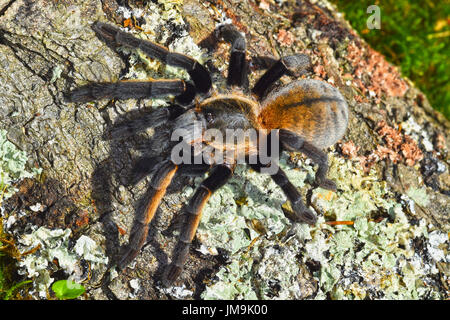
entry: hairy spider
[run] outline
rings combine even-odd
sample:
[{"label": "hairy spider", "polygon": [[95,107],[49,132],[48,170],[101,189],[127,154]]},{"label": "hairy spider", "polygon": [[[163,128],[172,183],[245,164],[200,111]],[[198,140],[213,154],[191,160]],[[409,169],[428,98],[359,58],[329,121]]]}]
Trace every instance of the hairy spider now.
[{"label": "hairy spider", "polygon": [[[125,131],[136,133],[150,126],[156,126],[168,121],[174,121],[174,129],[183,129],[181,137],[186,144],[194,149],[199,146],[202,151],[207,144],[211,153],[226,152],[221,162],[215,158],[199,163],[188,161],[176,162],[171,157],[160,163],[152,176],[145,206],[137,212],[128,244],[119,263],[121,269],[135,258],[146,241],[149,225],[176,172],[182,171],[189,174],[210,174],[199,186],[185,208],[185,219],[174,251],[172,260],[164,275],[164,281],[171,283],[178,277],[188,256],[189,249],[201,217],[203,207],[213,193],[227,182],[233,173],[239,152],[243,153],[250,167],[260,172],[270,166],[275,169],[269,173],[290,202],[294,215],[293,220],[312,224],[316,223],[316,215],[303,203],[300,193],[274,161],[265,164],[261,160],[261,148],[266,148],[269,155],[273,153],[274,149],[302,152],[317,164],[318,168],[313,186],[336,191],[335,183],[326,178],[328,167],[327,154],[320,150],[332,145],[344,135],[348,121],[348,108],[346,102],[338,90],[326,82],[308,79],[294,81],[273,90],[269,90],[283,75],[298,76],[310,67],[309,57],[303,54],[292,55],[273,61],[272,66],[261,76],[252,89],[248,89],[248,73],[245,55],[246,43],[244,36],[231,24],[222,25],[216,29],[217,38],[221,38],[232,44],[225,89],[221,93],[213,91],[211,77],[207,69],[193,58],[171,51],[155,43],[136,38],[130,34],[114,26],[97,21],[92,27],[99,37],[107,43],[139,49],[150,57],[187,71],[191,81],[176,79],[172,80],[120,81],[113,83],[91,83],[75,89],[70,93],[69,100],[73,102],[85,102],[107,98],[111,99],[148,98],[175,96],[175,103],[166,108],[161,108],[152,114],[117,127],[111,134],[118,137]],[[230,129],[239,130],[258,129],[258,145],[254,140],[245,139],[233,144],[209,140],[204,137],[210,128],[224,132]],[[275,136],[280,143],[274,147],[267,141]],[[201,124],[200,133],[194,133],[194,123]],[[256,161],[248,161],[252,156],[256,156]],[[151,171],[142,169],[147,175]]]}]

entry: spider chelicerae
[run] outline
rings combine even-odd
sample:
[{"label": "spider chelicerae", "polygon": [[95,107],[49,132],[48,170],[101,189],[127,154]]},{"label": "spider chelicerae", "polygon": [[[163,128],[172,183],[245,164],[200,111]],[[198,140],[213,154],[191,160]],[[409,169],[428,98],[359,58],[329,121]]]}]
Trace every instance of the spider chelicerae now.
[{"label": "spider chelicerae", "polygon": [[[213,89],[210,73],[201,63],[186,55],[170,51],[161,45],[137,38],[117,27],[101,22],[95,22],[92,27],[98,37],[107,43],[141,50],[145,54],[166,64],[184,69],[190,75],[190,80],[174,79],[148,80],[144,81],[124,80],[112,83],[91,83],[73,90],[68,97],[71,102],[86,102],[102,99],[156,98],[174,96],[174,102],[168,107],[158,109],[151,114],[118,126],[111,134],[118,137],[126,130],[136,133],[150,126],[157,126],[168,121],[174,121],[174,131],[178,131],[180,140],[174,147],[182,145],[185,152],[181,158],[172,156],[158,164],[151,179],[146,204],[137,212],[128,243],[118,264],[122,269],[136,257],[146,241],[149,225],[176,172],[191,174],[210,174],[201,183],[184,209],[184,220],[171,262],[162,278],[167,283],[172,283],[179,275],[188,256],[190,246],[201,218],[203,207],[214,192],[224,185],[233,174],[234,169],[241,159],[256,171],[269,174],[290,202],[293,213],[291,220],[312,224],[316,223],[316,215],[304,204],[300,193],[278,166],[275,155],[284,150],[301,152],[313,160],[318,166],[313,187],[320,187],[330,190],[336,190],[336,183],[326,178],[328,167],[327,155],[321,149],[332,145],[344,135],[348,121],[348,110],[347,103],[338,90],[326,82],[310,79],[296,80],[281,86],[274,85],[284,75],[297,77],[309,70],[310,62],[308,55],[300,54],[283,57],[278,60],[273,59],[272,64],[250,90],[248,84],[248,65],[246,59],[246,39],[232,24],[220,25],[215,32],[218,39],[222,39],[231,44],[231,50],[225,89],[219,92]],[[218,134],[226,134],[232,132],[247,132],[254,129],[256,139],[226,140],[216,139]],[[262,161],[263,148],[265,155],[269,156],[269,161]],[[212,131],[217,134],[213,139],[207,135]],[[203,154],[200,162],[192,160]]]}]

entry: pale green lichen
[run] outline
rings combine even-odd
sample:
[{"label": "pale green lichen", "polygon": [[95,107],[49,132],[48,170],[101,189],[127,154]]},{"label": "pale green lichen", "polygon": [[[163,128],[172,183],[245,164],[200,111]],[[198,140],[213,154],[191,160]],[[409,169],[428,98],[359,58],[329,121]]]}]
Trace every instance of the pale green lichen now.
[{"label": "pale green lichen", "polygon": [[[449,261],[445,249],[448,245],[448,236],[443,233],[431,233],[423,219],[413,225],[409,221],[403,205],[377,175],[374,169],[367,176],[357,163],[330,155],[329,177],[338,183],[337,194],[321,189],[314,190],[312,201],[323,214],[315,226],[293,224],[285,218],[280,207],[286,198],[269,177],[243,168],[236,171],[236,176],[223,188],[217,191],[204,210],[205,214],[199,227],[198,233],[200,242],[205,245],[223,248],[230,251],[232,263],[221,268],[201,296],[205,299],[246,299],[253,297],[264,299],[295,299],[307,297],[311,294],[298,284],[298,276],[303,265],[310,261],[320,262],[320,269],[312,274],[318,283],[315,299],[363,299],[367,297],[393,299],[441,298],[441,294],[433,278],[438,271],[435,263]],[[300,169],[286,163],[286,158],[282,156],[281,165],[295,185],[301,188],[314,176],[313,167],[300,159],[297,163]],[[354,221],[352,226],[343,225],[333,226],[325,224],[325,220]],[[426,241],[425,251],[419,255],[413,241]],[[416,202],[427,198],[414,196]],[[273,291],[274,282],[278,289]],[[423,196],[423,189],[417,193]],[[261,234],[261,224],[265,231]]]},{"label": "pale green lichen", "polygon": [[60,66],[58,65],[54,67],[52,71],[52,76],[50,82],[50,83],[54,83],[56,80],[60,78],[63,70],[64,69]]},{"label": "pale green lichen", "polygon": [[20,150],[12,143],[7,138],[7,131],[2,129],[0,132],[0,199],[5,199],[11,196],[15,192],[17,192],[17,188],[14,187],[13,184],[24,178],[29,178],[33,177],[37,174],[40,174],[42,169],[33,168],[30,170],[26,170],[27,157],[26,152]]},{"label": "pale green lichen", "polygon": [[407,190],[407,194],[414,202],[423,207],[424,207],[428,206],[430,202],[429,197],[426,192],[426,188],[425,187],[421,188],[414,188],[412,187]]},{"label": "pale green lichen", "polygon": [[160,287],[157,288],[162,292],[171,296],[177,299],[185,299],[192,296],[194,291],[186,289],[185,285],[181,285],[183,286]]},{"label": "pale green lichen", "polygon": [[229,264],[226,268],[222,268],[216,275],[219,280],[214,283],[214,284],[207,286],[206,290],[202,293],[202,298],[206,300],[227,299],[232,299],[253,300],[257,299],[256,294],[252,288],[251,281],[252,274],[251,270],[252,264],[252,259],[248,259],[247,255],[242,255],[239,260],[235,260]]},{"label": "pale green lichen", "polygon": [[[91,239],[84,235],[79,238],[73,248],[69,248],[69,238],[71,234],[71,229],[59,229],[51,230],[45,227],[41,227],[30,233],[22,235],[18,240],[21,253],[30,252],[20,259],[19,264],[19,273],[33,279],[34,288],[41,298],[47,297],[48,289],[54,280],[51,276],[55,270],[62,270],[75,281],[79,281],[79,278],[83,273],[79,264],[82,259],[90,263],[91,271],[102,267],[108,263],[108,259],[101,248]],[[55,265],[55,258],[57,262]]]}]

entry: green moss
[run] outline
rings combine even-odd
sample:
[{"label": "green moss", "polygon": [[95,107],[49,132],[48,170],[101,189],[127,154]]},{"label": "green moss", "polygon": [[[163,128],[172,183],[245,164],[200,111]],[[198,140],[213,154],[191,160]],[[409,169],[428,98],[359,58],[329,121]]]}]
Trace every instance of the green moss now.
[{"label": "green moss", "polygon": [[[378,3],[370,0],[359,1],[343,0],[330,0],[337,5],[339,10],[344,12],[346,18],[368,43],[375,49],[385,55],[390,62],[401,67],[402,73],[413,81],[428,97],[432,106],[443,113],[450,120],[450,80],[448,52],[450,51],[450,27],[447,21],[450,16],[450,7],[447,1],[431,1],[386,0]],[[368,30],[366,23],[371,14],[366,13],[367,8],[375,3],[381,10],[381,29]]]},{"label": "green moss", "polygon": [[[14,282],[13,276],[16,272],[17,271],[13,269],[15,261],[15,260],[11,258],[11,257],[0,251],[0,300],[4,299],[9,288],[11,287]],[[1,238],[0,241],[0,247],[5,245],[1,242]]]},{"label": "green moss", "polygon": [[3,220],[0,216],[0,300],[8,300],[14,298],[19,300],[20,296],[16,296],[18,289],[23,287],[25,285],[31,283],[31,281],[19,281],[20,277],[18,274],[17,263],[20,255],[12,240],[11,241],[12,237],[5,232],[4,231],[3,224],[2,222]]}]

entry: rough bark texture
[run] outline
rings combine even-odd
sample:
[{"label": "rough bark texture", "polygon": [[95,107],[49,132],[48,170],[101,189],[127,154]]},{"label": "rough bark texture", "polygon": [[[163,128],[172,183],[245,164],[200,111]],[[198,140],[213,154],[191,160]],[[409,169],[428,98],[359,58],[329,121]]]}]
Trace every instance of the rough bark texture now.
[{"label": "rough bark texture", "polygon": [[[152,101],[101,101],[89,104],[73,104],[65,102],[64,96],[70,89],[90,81],[114,81],[123,76],[138,75],[138,66],[128,50],[112,50],[97,38],[89,26],[96,20],[127,26],[135,35],[152,28],[153,23],[164,27],[148,32],[150,38],[168,46],[179,38],[186,29],[195,43],[202,45],[208,59],[206,64],[216,78],[225,75],[229,46],[221,42],[214,51],[208,37],[218,23],[228,17],[247,37],[249,58],[261,56],[277,57],[301,52],[310,54],[313,64],[313,72],[307,76],[332,82],[347,99],[351,112],[348,130],[342,141],[333,148],[334,156],[357,167],[383,181],[407,213],[410,221],[422,219],[435,230],[446,233],[449,229],[449,171],[450,123],[431,108],[425,96],[366,44],[327,3],[318,1],[284,1],[279,4],[272,1],[208,1],[186,0],[168,6],[164,1],[154,2],[161,12],[168,12],[158,23],[147,17],[148,4],[144,1],[76,0],[0,0],[0,128],[7,130],[7,139],[29,155],[29,165],[44,169],[39,179],[26,179],[18,184],[20,191],[4,203],[5,212],[26,212],[12,227],[16,238],[37,226],[52,228],[70,228],[74,239],[86,234],[100,244],[112,263],[122,244],[127,241],[135,207],[145,188],[145,182],[133,187],[125,187],[131,166],[138,153],[132,150],[153,149],[154,156],[167,152],[164,145],[153,146],[150,141],[153,131],[115,143],[104,138],[104,133],[115,122],[152,105]],[[198,181],[180,176],[170,188],[152,225],[147,244],[132,266],[103,285],[101,281],[105,268],[95,273],[86,284],[90,299],[122,298],[152,299],[183,298],[200,298],[206,288],[217,280],[217,271],[231,262],[221,250],[215,255],[206,255],[198,251],[200,244],[195,243],[185,270],[174,288],[165,289],[158,281],[169,259],[176,237],[165,231],[176,214],[189,197],[187,192],[179,193],[186,185],[194,188]],[[313,276],[321,265],[315,259],[308,259],[309,263],[297,266],[294,283],[304,292],[283,298],[315,298],[319,279]],[[280,284],[275,281],[263,283],[264,275],[260,274],[250,281],[257,298],[277,297]],[[446,295],[448,267],[444,260],[435,282],[430,284],[443,299]],[[425,190],[427,200],[408,211],[404,196],[409,190]],[[284,250],[279,238],[267,236],[265,247],[272,245],[282,255]],[[268,262],[270,258],[262,245],[259,249],[260,259],[253,258],[254,266]],[[42,203],[46,209],[42,211],[29,210],[36,203]],[[252,70],[251,83],[261,74],[262,70]],[[153,75],[164,76],[160,66],[156,66]],[[372,219],[377,219],[386,214],[380,209]],[[258,221],[246,221],[257,231]],[[127,10],[132,11],[136,19],[128,19]],[[402,123],[409,123],[411,127],[398,127]],[[185,24],[175,22],[181,17]],[[370,298],[381,297],[367,293]],[[138,278],[138,285],[131,281]]]}]

